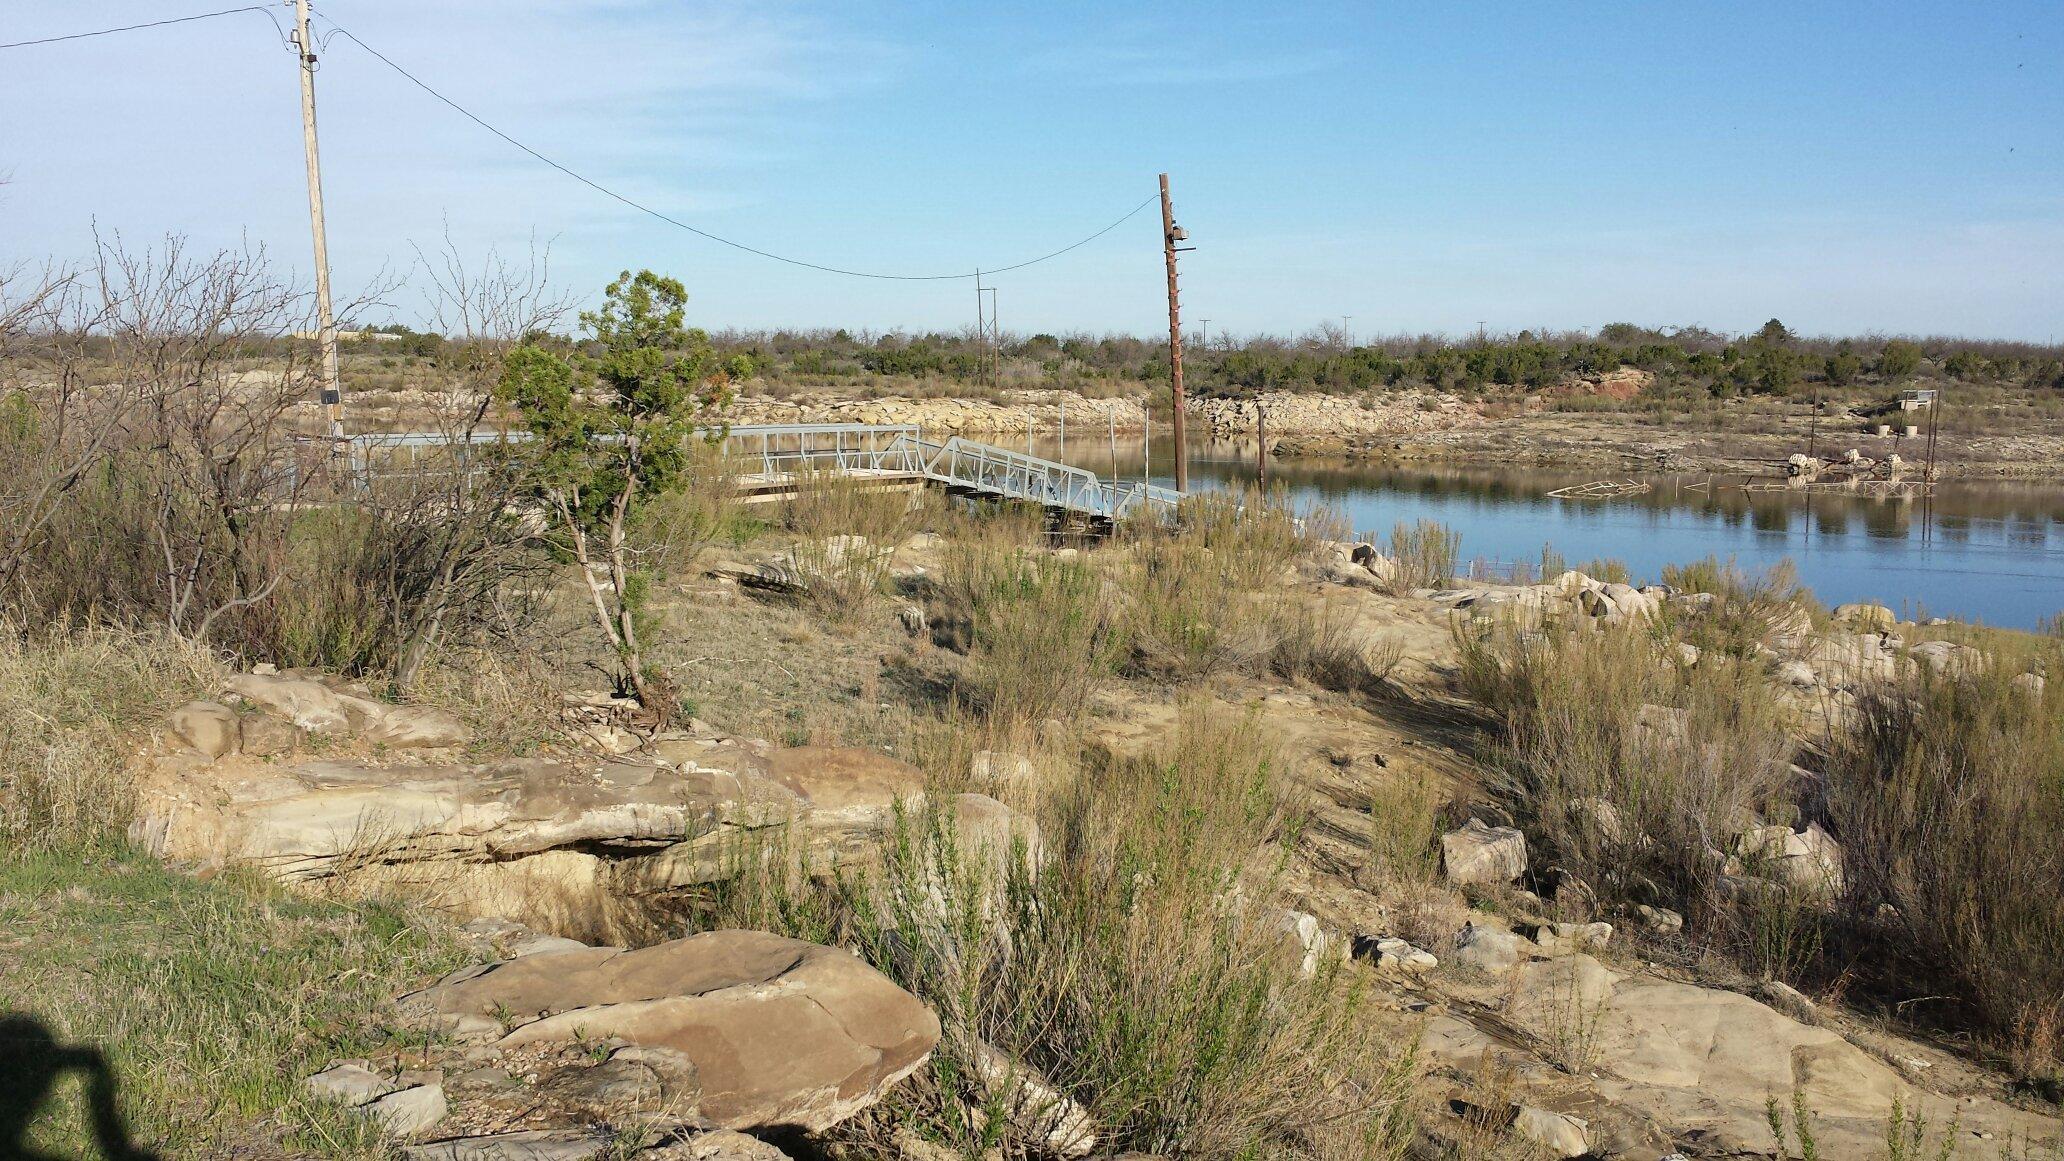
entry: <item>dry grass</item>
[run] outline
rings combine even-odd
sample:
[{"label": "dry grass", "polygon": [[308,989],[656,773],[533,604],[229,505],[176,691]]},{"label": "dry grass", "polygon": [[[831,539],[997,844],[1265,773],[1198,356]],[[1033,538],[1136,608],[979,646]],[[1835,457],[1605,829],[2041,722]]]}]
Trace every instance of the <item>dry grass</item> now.
[{"label": "dry grass", "polygon": [[[127,850],[121,838],[135,807],[126,760],[141,734],[173,704],[212,692],[222,675],[216,662],[183,642],[111,630],[28,635],[11,626],[0,637],[0,964],[0,994],[8,997],[0,1051],[0,1087],[27,1101],[49,1084],[51,1096],[29,1128],[28,1146],[68,1156],[95,1134],[93,1052],[106,1066],[98,1082],[139,1142],[172,1157],[306,1153],[345,1157],[379,1157],[381,1146],[367,1126],[304,1096],[299,1079],[336,1057],[356,1055],[384,1035],[375,1016],[394,993],[458,962],[450,949],[397,910],[296,899],[257,879],[233,874],[204,884]],[[80,1066],[65,1072],[52,1041],[66,1046]]]},{"label": "dry grass", "polygon": [[1116,580],[1122,592],[1122,620],[1131,651],[1129,671],[1136,676],[1178,682],[1198,681],[1222,672],[1255,670],[1267,659],[1272,642],[1266,610],[1251,599],[1238,561],[1186,538],[1141,542]]},{"label": "dry grass", "polygon": [[802,585],[802,599],[828,620],[838,623],[852,622],[878,609],[887,595],[892,549],[926,522],[933,497],[929,491],[885,487],[859,478],[832,475],[802,479],[795,495],[783,508],[783,527],[795,535],[788,552],[790,566]]},{"label": "dry grass", "polygon": [[[1941,987],[1960,998],[1963,1018],[2017,1049],[2024,1076],[2058,1075],[2056,1030],[2064,1010],[2064,891],[2064,777],[2064,700],[2054,686],[2040,696],[2014,684],[2027,661],[1999,654],[1984,671],[1942,677],[1922,668],[1904,682],[1864,693],[1855,732],[1837,737],[1828,764],[1830,812],[1845,849],[1850,910],[1869,916],[1884,902],[1897,909],[1878,934],[1919,972],[1914,988]],[[2051,671],[2057,673],[2055,646],[2049,645]]]},{"label": "dry grass", "polygon": [[1405,595],[1418,588],[1437,588],[1446,585],[1456,574],[1461,544],[1460,534],[1440,523],[1421,519],[1415,525],[1396,524],[1390,537],[1390,556],[1396,565],[1388,583],[1393,595]]},{"label": "dry grass", "polygon": [[1720,917],[1719,867],[1711,855],[1744,817],[1774,811],[1782,804],[1790,744],[1773,695],[1758,667],[1719,660],[1690,670],[1664,663],[1664,645],[1642,627],[1536,631],[1500,623],[1482,637],[1458,630],[1464,688],[1499,719],[1503,727],[1488,756],[1487,787],[1512,811],[1541,853],[1539,862],[1575,873],[1605,901],[1667,905],[1700,919]]},{"label": "dry grass", "polygon": [[878,874],[846,876],[827,890],[794,873],[767,870],[724,887],[709,922],[767,924],[805,937],[847,940],[940,1012],[947,1034],[924,1080],[851,1129],[887,1134],[895,1121],[916,1122],[958,1151],[1041,1152],[1035,1126],[960,1119],[955,1109],[985,1106],[972,1058],[987,1043],[1035,1069],[1088,1110],[1103,1130],[1103,1151],[1142,1150],[1204,1158],[1401,1156],[1410,1136],[1409,1094],[1417,1072],[1416,1053],[1393,1044],[1366,1019],[1356,974],[1339,965],[1302,979],[1276,925],[1270,845],[1285,825],[1279,761],[1256,720],[1215,724],[1193,710],[1163,750],[1148,757],[1095,759],[1048,802],[1042,820],[1049,859],[1035,870],[1023,850],[1000,861],[929,812],[906,816]]},{"label": "dry grass", "polygon": [[87,630],[71,633],[30,631],[0,621],[0,839],[16,850],[103,844],[120,835],[133,814],[133,794],[125,764],[139,724],[156,721],[167,708],[211,691],[223,672],[200,648],[170,637],[110,630]]},{"label": "dry grass", "polygon": [[1389,677],[1402,659],[1402,644],[1392,637],[1372,641],[1355,623],[1352,613],[1324,600],[1306,601],[1284,596],[1269,615],[1272,640],[1269,669],[1286,680],[1305,682],[1339,692],[1374,694],[1385,690]]},{"label": "dry grass", "polygon": [[993,542],[956,542],[949,551],[942,579],[941,615],[964,621],[968,635],[969,658],[957,688],[972,705],[997,720],[1022,722],[1073,717],[1082,710],[1091,694],[1114,672],[1123,644],[1101,573],[1082,560],[1062,559]]}]

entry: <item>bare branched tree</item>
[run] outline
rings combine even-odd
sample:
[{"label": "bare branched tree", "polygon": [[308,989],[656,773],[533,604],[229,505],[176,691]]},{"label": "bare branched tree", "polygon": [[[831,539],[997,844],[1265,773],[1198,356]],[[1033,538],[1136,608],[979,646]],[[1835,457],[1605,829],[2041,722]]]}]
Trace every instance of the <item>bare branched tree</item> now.
[{"label": "bare branched tree", "polygon": [[469,262],[447,233],[434,255],[417,248],[427,317],[447,341],[438,355],[440,375],[463,406],[443,409],[437,417],[442,441],[427,470],[389,476],[368,489],[361,508],[395,550],[384,555],[378,580],[389,611],[397,684],[410,685],[436,650],[453,639],[493,631],[512,636],[529,621],[529,609],[513,602],[514,580],[543,571],[549,563],[536,551],[522,514],[533,492],[528,449],[487,427],[488,411],[508,353],[529,336],[552,331],[564,324],[572,303],[549,284],[549,249],[533,246],[525,260],[511,260],[492,250],[476,263]]}]

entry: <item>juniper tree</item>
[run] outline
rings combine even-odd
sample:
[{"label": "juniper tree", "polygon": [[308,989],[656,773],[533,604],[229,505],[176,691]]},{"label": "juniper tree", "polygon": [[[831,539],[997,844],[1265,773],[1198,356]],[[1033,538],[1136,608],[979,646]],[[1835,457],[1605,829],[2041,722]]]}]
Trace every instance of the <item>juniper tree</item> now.
[{"label": "juniper tree", "polygon": [[508,356],[498,393],[523,416],[535,442],[540,497],[547,511],[550,541],[577,565],[598,623],[618,658],[620,686],[649,710],[664,710],[670,699],[670,683],[643,662],[638,613],[650,582],[628,537],[638,507],[680,489],[692,451],[699,430],[729,403],[731,383],[746,368],[718,359],[704,331],[684,325],[686,293],[680,281],[647,271],[621,274],[606,290],[602,308],[580,315],[588,342],[572,350],[544,341],[528,342]]}]

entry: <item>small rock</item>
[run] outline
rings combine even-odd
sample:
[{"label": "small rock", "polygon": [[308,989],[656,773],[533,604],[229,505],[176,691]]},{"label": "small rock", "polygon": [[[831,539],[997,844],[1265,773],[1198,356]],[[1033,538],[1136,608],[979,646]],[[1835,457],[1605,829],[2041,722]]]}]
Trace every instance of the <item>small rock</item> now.
[{"label": "small rock", "polygon": [[1392,968],[1420,974],[1438,967],[1438,959],[1431,953],[1416,947],[1401,938],[1384,937],[1376,940],[1377,961],[1379,968]]},{"label": "small rock", "polygon": [[1512,827],[1491,827],[1472,817],[1463,827],[1442,836],[1443,865],[1447,878],[1458,885],[1509,883],[1519,878],[1526,870],[1526,842],[1523,833]]},{"label": "small rock", "polygon": [[448,1114],[448,1107],[441,1083],[432,1083],[399,1090],[378,1098],[363,1106],[381,1125],[384,1131],[393,1136],[406,1137],[419,1135],[441,1121]]},{"label": "small rock", "polygon": [[914,637],[924,637],[929,631],[929,622],[925,609],[914,603],[905,603],[898,608],[897,613],[898,621],[907,633]]},{"label": "small rock", "polygon": [[2032,697],[2039,699],[2044,693],[2046,681],[2043,675],[2029,672],[2016,675],[2011,679],[2011,685],[2016,689]]},{"label": "small rock", "polygon": [[536,955],[588,950],[590,945],[567,938],[536,933],[510,940],[507,945],[507,953],[510,958]]},{"label": "small rock", "polygon": [[1300,973],[1305,979],[1314,977],[1333,942],[1316,917],[1306,912],[1285,909],[1278,918],[1277,928],[1284,938],[1284,943],[1301,956]]},{"label": "small rock", "polygon": [[1580,1157],[1589,1152],[1588,1121],[1570,1115],[1528,1106],[1520,1106],[1514,1116],[1511,1127],[1514,1132],[1535,1142],[1564,1158]]},{"label": "small rock", "polygon": [[1819,1015],[1817,1005],[1802,993],[1781,981],[1772,980],[1761,983],[1757,989],[1759,997],[1773,1008],[1802,1023],[1817,1024]]},{"label": "small rock", "polygon": [[553,1098],[600,1115],[620,1114],[657,1105],[662,1095],[661,1079],[652,1068],[638,1060],[612,1055],[611,1059],[589,1067],[565,1070],[555,1075],[541,1088]]},{"label": "small rock", "polygon": [[434,707],[416,706],[383,706],[376,718],[367,723],[364,733],[368,740],[395,748],[430,749],[462,745],[473,740],[473,731],[448,712]]},{"label": "small rock", "polygon": [[345,1061],[334,1065],[307,1078],[304,1084],[315,1099],[356,1107],[393,1092],[398,1086],[370,1069],[363,1062]]},{"label": "small rock", "polygon": [[1502,974],[1539,952],[1537,945],[1512,931],[1469,922],[1457,936],[1454,961],[1491,974]]},{"label": "small rock", "polygon": [[1897,618],[1893,610],[1881,604],[1860,603],[1838,605],[1833,611],[1832,616],[1835,621],[1861,629],[1877,631],[1889,631],[1897,627]]},{"label": "small rock", "polygon": [[1642,746],[1657,749],[1685,746],[1690,742],[1690,713],[1684,709],[1644,703],[1637,708],[1634,721],[1635,740]]},{"label": "small rock", "polygon": [[1551,956],[1571,955],[1604,946],[1610,939],[1614,929],[1609,923],[1552,923],[1535,931],[1534,938],[1542,953]]},{"label": "small rock", "polygon": [[241,729],[237,714],[226,706],[210,701],[195,701],[182,706],[172,712],[168,723],[173,735],[189,746],[212,759],[235,752],[239,746]]},{"label": "small rock", "polygon": [[271,757],[294,753],[301,745],[304,732],[290,722],[269,714],[255,713],[242,716],[240,720],[241,752],[254,757]]},{"label": "small rock", "polygon": [[1099,1137],[1098,1126],[1087,1110],[1057,1089],[1037,1071],[985,1043],[977,1043],[973,1061],[976,1077],[988,1097],[983,1106],[998,1108],[1024,1133],[1042,1140],[1053,1155],[1068,1158],[1083,1158],[1095,1152]]},{"label": "small rock", "polygon": [[791,1161],[788,1154],[771,1145],[740,1132],[722,1129],[698,1134],[684,1141],[672,1142],[642,1150],[634,1155],[634,1161]]},{"label": "small rock", "polygon": [[1673,935],[1681,932],[1684,924],[1683,916],[1676,911],[1642,904],[1635,907],[1634,912],[1646,929],[1657,934]]},{"label": "small rock", "polygon": [[1037,779],[1037,769],[1031,758],[1021,754],[1005,751],[982,750],[973,755],[970,766],[970,777],[974,782],[1002,786],[1021,786],[1033,784]]},{"label": "small rock", "polygon": [[1774,672],[1774,677],[1781,683],[1798,688],[1811,688],[1817,685],[1819,680],[1812,667],[1802,661],[1792,660],[1779,663]]}]

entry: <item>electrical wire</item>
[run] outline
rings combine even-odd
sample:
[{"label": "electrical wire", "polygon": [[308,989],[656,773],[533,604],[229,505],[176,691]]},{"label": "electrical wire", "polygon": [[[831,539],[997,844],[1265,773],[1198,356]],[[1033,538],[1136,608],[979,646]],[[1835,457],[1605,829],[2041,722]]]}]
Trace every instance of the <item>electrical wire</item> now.
[{"label": "electrical wire", "polygon": [[[73,41],[203,20],[246,12],[260,12],[272,18],[269,5],[248,5],[240,7],[92,31],[6,43],[0,43],[0,50]],[[280,31],[275,19],[275,30]]]},{"label": "electrical wire", "polygon": [[733,249],[794,266],[855,278],[900,281],[941,281],[993,275],[1022,269],[1054,259],[1104,236],[1159,199],[1157,192],[1102,229],[1058,249],[1018,263],[969,272],[934,274],[897,274],[856,270],[808,261],[768,251],[703,230],[640,202],[579,173],[510,135],[428,84],[324,14],[334,34],[342,36],[451,109],[502,141],[566,176],[630,208],[662,222]]}]

